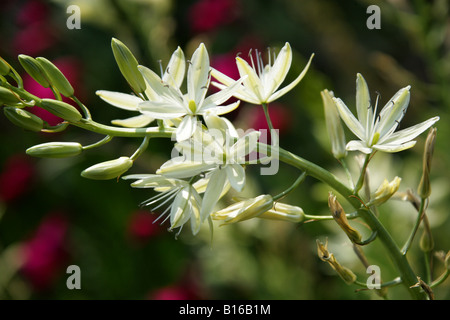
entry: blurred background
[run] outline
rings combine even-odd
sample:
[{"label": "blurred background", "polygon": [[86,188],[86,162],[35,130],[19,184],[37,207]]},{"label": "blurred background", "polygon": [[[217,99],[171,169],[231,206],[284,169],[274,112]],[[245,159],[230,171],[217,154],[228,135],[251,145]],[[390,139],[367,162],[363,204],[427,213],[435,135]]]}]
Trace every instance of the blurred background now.
[{"label": "blurred background", "polygon": [[[367,81],[373,100],[379,92],[382,106],[397,90],[407,85],[412,85],[410,107],[402,123],[403,128],[439,114],[438,133],[432,169],[432,195],[427,213],[432,227],[436,251],[448,251],[450,246],[448,209],[450,205],[449,178],[450,151],[448,147],[450,99],[450,27],[448,0],[349,0],[345,1],[315,0],[292,1],[288,0],[114,0],[80,1],[7,0],[0,3],[0,55],[22,73],[17,55],[43,56],[53,61],[74,85],[76,96],[89,107],[95,120],[108,125],[112,119],[128,118],[130,114],[106,104],[95,95],[95,90],[130,91],[115,62],[110,46],[112,37],[118,38],[131,49],[140,62],[158,72],[160,59],[166,65],[172,52],[180,45],[188,59],[200,42],[206,43],[213,66],[234,78],[238,76],[234,60],[237,53],[246,58],[250,47],[265,52],[268,47],[278,50],[289,41],[294,51],[293,63],[287,81],[294,79],[304,67],[311,54],[316,53],[312,65],[304,79],[295,89],[270,106],[274,127],[279,128],[283,147],[344,177],[331,153],[325,126],[320,91],[328,88],[354,109],[356,73],[361,73]],[[168,225],[152,224],[156,216],[138,205],[151,196],[152,191],[132,189],[126,181],[93,181],[82,178],[79,172],[93,164],[133,153],[141,141],[117,138],[101,148],[92,149],[75,158],[60,160],[36,159],[24,154],[27,147],[49,141],[78,141],[86,145],[103,138],[73,127],[56,134],[36,134],[19,129],[0,116],[0,299],[381,299],[372,291],[357,291],[358,287],[346,285],[329,266],[317,258],[316,239],[329,242],[329,248],[339,262],[353,270],[363,283],[368,276],[348,241],[333,221],[300,225],[283,222],[255,220],[215,229],[212,241],[207,226],[194,238],[186,227],[178,238],[166,230]],[[377,154],[370,166],[372,184],[375,189],[385,177],[390,181],[397,175],[403,178],[400,191],[416,190],[421,175],[424,132],[414,148],[394,155]],[[258,167],[248,167],[245,195],[276,194],[289,187],[299,173],[281,163],[278,175],[260,176]],[[417,215],[410,204],[394,201],[380,207],[380,218],[401,247],[407,237]],[[300,206],[309,214],[328,214],[327,200],[329,188],[309,177],[285,202]],[[153,139],[148,150],[131,169],[131,173],[151,173],[169,158],[171,146],[166,139]],[[244,103],[228,117],[240,128],[266,128],[262,108]],[[377,241],[363,249],[370,263],[380,266],[383,281],[393,280],[397,274],[383,247]],[[410,261],[420,276],[425,272],[424,259],[418,245],[421,228],[409,254]],[[81,270],[81,290],[69,290],[66,286],[68,265],[78,265]],[[368,6],[375,4],[381,8],[381,29],[367,29]],[[23,72],[25,89],[41,97],[52,97],[50,93]],[[80,29],[68,29],[65,22],[74,13],[66,9],[75,3],[81,10]],[[450,284],[449,279],[434,292],[438,299],[450,299]],[[388,298],[405,299],[410,297],[402,286],[390,288]],[[443,272],[443,264],[435,257],[433,267],[434,279]],[[39,113],[50,124],[58,123],[59,119],[45,113]],[[367,227],[359,220],[351,223],[365,234]]]}]

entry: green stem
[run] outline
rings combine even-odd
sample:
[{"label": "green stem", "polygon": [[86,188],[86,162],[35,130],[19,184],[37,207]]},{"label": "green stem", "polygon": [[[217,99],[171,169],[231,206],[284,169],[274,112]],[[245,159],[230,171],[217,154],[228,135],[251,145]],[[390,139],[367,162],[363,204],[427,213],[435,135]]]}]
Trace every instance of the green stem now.
[{"label": "green stem", "polygon": [[300,184],[304,181],[306,177],[306,173],[304,171],[291,186],[287,189],[281,193],[273,197],[273,201],[277,201],[285,196],[293,190]]},{"label": "green stem", "polygon": [[402,254],[406,255],[413,241],[421,222],[423,217],[425,205],[425,199],[422,199],[420,205],[416,221],[412,231],[408,239],[402,249]]},{"label": "green stem", "polygon": [[270,131],[271,142],[273,146],[274,146],[278,145],[278,141],[279,141],[278,137],[274,129],[269,113],[268,109],[268,105],[267,103],[263,103],[262,105],[267,123]]},{"label": "green stem", "polygon": [[358,194],[364,183],[365,178],[368,165],[370,161],[371,157],[372,154],[367,154],[365,158],[363,166],[358,181],[355,186],[353,194],[355,195]]},{"label": "green stem", "polygon": [[[354,197],[353,191],[339,181],[333,174],[319,166],[304,159],[288,151],[278,148],[278,154],[279,160],[303,171],[307,174],[327,184],[337,192],[341,194],[358,212],[358,214],[362,217],[372,230],[377,232],[377,236],[386,248],[392,260],[399,271],[402,282],[410,294],[414,299],[426,299],[426,295],[418,288],[409,288],[417,283],[417,277],[406,258],[402,253],[392,237],[375,215],[371,211],[361,207],[359,200]],[[265,147],[270,149],[270,145]],[[273,155],[276,152],[271,151]]]},{"label": "green stem", "polygon": [[[315,221],[319,221],[332,220],[336,219],[333,216],[329,215],[311,215],[305,214],[304,216],[306,221],[310,220]],[[349,219],[354,219],[359,217],[359,216],[356,211],[352,213],[346,214],[346,217]]]}]

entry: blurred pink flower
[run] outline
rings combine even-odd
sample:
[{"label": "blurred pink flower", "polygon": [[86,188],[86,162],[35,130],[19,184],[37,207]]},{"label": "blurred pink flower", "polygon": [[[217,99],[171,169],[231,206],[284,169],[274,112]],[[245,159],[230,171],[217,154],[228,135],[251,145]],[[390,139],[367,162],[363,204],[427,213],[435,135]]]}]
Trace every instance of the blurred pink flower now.
[{"label": "blurred pink flower", "polygon": [[188,287],[181,285],[168,285],[170,286],[163,287],[156,290],[149,295],[149,300],[196,300],[200,298],[193,292],[193,290]]},{"label": "blurred pink flower", "polygon": [[140,210],[133,213],[130,218],[127,231],[128,235],[133,242],[142,243],[153,237],[157,235],[161,230],[159,223],[155,222],[156,216],[150,212],[144,210]]},{"label": "blurred pink flower", "polygon": [[0,199],[3,201],[8,203],[20,198],[28,189],[35,173],[35,169],[30,159],[21,155],[12,155],[6,162],[0,175]]},{"label": "blurred pink flower", "polygon": [[61,213],[52,213],[45,217],[31,238],[24,243],[23,250],[23,257],[24,261],[21,271],[31,284],[35,290],[40,291],[48,289],[55,281],[67,263],[68,255],[65,245],[68,227],[68,222],[66,216]]},{"label": "blurred pink flower", "polygon": [[33,0],[31,1],[26,1],[22,6],[16,18],[16,22],[20,29],[14,36],[14,42],[13,46],[16,53],[19,54],[36,55],[52,47],[56,41],[54,29],[49,23],[50,19],[50,13],[48,5],[42,1],[38,0]]},{"label": "blurred pink flower", "polygon": [[199,0],[190,7],[189,14],[189,20],[191,23],[192,32],[204,32],[211,31],[219,27],[233,22],[239,14],[239,9],[237,1],[233,0]]},{"label": "blurred pink flower", "polygon": [[[274,129],[278,129],[281,134],[289,129],[291,125],[292,115],[290,109],[284,105],[280,103],[274,102],[269,105],[269,113]],[[269,130],[268,126],[263,109],[262,107],[254,106],[247,106],[242,112],[242,116],[244,116],[245,122],[251,128],[258,130],[264,129],[265,130]]]},{"label": "blurred pink flower", "polygon": [[[64,57],[52,61],[61,71],[72,85],[74,87],[75,93],[78,97],[82,99],[83,93],[81,83],[82,69],[81,63],[78,59],[71,57]],[[23,75],[24,88],[29,92],[41,98],[55,98],[50,88],[44,88],[27,74]],[[62,119],[39,107],[32,107],[27,110],[38,116],[52,126],[64,121]],[[63,96],[63,101],[77,107],[77,105],[71,100]]]}]

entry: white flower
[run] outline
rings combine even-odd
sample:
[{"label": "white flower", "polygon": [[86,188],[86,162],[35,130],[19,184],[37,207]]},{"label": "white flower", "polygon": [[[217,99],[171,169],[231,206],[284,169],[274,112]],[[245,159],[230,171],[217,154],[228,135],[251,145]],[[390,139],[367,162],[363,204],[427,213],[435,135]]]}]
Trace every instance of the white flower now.
[{"label": "white flower", "polygon": [[210,82],[210,66],[208,53],[204,44],[200,44],[194,53],[190,61],[187,73],[187,93],[183,94],[178,86],[174,86],[160,79],[153,71],[143,67],[139,67],[144,77],[160,99],[152,99],[140,103],[138,108],[143,114],[157,119],[170,120],[183,117],[176,131],[176,137],[177,141],[182,141],[190,138],[197,129],[198,116],[204,116],[209,113],[220,115],[233,111],[239,105],[239,101],[225,106],[219,106],[229,99],[240,84],[241,79],[229,87],[207,97],[206,96]]},{"label": "white flower", "polygon": [[221,117],[214,115],[209,115],[204,119],[208,127],[208,131],[202,131],[198,130],[191,139],[176,144],[176,148],[182,152],[183,156],[176,157],[168,161],[161,166],[157,173],[167,176],[177,178],[183,178],[192,177],[206,172],[206,177],[209,181],[204,194],[201,212],[202,215],[209,215],[220,198],[223,191],[228,181],[232,188],[239,192],[242,191],[245,184],[245,171],[242,165],[245,161],[245,157],[253,151],[256,147],[260,132],[253,131],[239,138],[237,132],[229,121]]},{"label": "white flower", "polygon": [[246,220],[253,218],[258,217],[273,208],[273,198],[269,195],[261,195],[255,198],[246,199],[235,203],[225,208],[215,212],[211,215],[214,220],[222,220],[224,225],[238,222]]},{"label": "white flower", "polygon": [[200,211],[202,200],[197,189],[201,187],[201,183],[195,185],[183,180],[165,177],[160,175],[150,174],[137,174],[123,177],[123,179],[135,179],[131,186],[137,188],[152,188],[160,193],[144,202],[141,205],[152,206],[152,212],[169,203],[172,202],[165,210],[155,221],[158,220],[170,211],[163,223],[170,218],[170,230],[180,228],[180,233],[182,227],[186,222],[190,221],[191,229],[194,235],[198,233],[202,224],[206,217],[201,215]]},{"label": "white flower", "polygon": [[[233,95],[239,99],[254,104],[267,104],[277,99],[295,87],[302,79],[305,75],[311,63],[314,53],[310,58],[306,66],[297,78],[287,86],[279,90],[278,89],[285,79],[292,62],[292,51],[289,43],[286,43],[272,64],[270,54],[268,64],[264,65],[260,53],[256,52],[256,67],[251,55],[252,66],[240,57],[236,57],[236,63],[241,77],[248,76],[243,81],[243,85],[239,85],[239,90]],[[213,82],[216,87],[223,89],[235,83],[236,81],[215,69],[212,69],[212,76],[221,83]]]},{"label": "white flower", "polygon": [[[116,107],[130,111],[140,112],[138,105],[145,100],[144,98],[151,100],[158,100],[159,96],[144,77],[146,84],[145,97],[139,97],[135,95],[105,90],[99,90],[95,93],[106,102]],[[157,76],[159,80],[176,88],[180,88],[184,78],[186,65],[183,51],[179,47],[173,53],[165,71],[162,77],[162,79]],[[152,122],[155,118],[141,113],[140,115],[122,120],[113,120],[112,123],[116,125],[127,127],[143,127]]]},{"label": "white flower", "polygon": [[356,86],[356,105],[358,120],[340,98],[333,98],[342,119],[347,126],[360,140],[353,140],[348,143],[346,147],[349,151],[359,150],[364,153],[369,154],[376,150],[393,153],[398,152],[413,147],[417,141],[411,141],[439,120],[439,117],[434,117],[411,127],[395,132],[399,124],[407,110],[410,98],[410,86],[401,89],[391,98],[377,116],[376,113],[378,99],[375,104],[375,110],[372,110],[369,92],[367,84],[363,76],[357,73]]}]

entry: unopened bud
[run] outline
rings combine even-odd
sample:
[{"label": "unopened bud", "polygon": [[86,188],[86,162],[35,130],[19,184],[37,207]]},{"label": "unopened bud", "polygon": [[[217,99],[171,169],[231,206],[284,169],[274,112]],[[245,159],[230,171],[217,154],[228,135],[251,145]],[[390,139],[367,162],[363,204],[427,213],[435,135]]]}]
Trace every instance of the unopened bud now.
[{"label": "unopened bud", "polygon": [[271,209],[265,212],[258,216],[258,218],[268,219],[273,220],[281,220],[288,221],[296,223],[302,223],[305,219],[305,215],[303,209],[299,207],[287,204],[276,202]]},{"label": "unopened bud", "polygon": [[418,187],[418,195],[423,199],[427,198],[431,195],[430,175],[432,158],[434,150],[434,148],[437,132],[437,128],[431,128],[426,139],[423,157],[423,171],[422,175],[421,180]]},{"label": "unopened bud", "polygon": [[379,205],[385,202],[391,198],[398,190],[400,185],[401,180],[402,179],[396,176],[393,181],[389,182],[386,178],[383,182],[378,188],[375,192],[372,197],[371,204],[375,205]]},{"label": "unopened bud", "polygon": [[254,218],[259,216],[273,207],[273,198],[269,195],[261,195],[257,197],[241,201],[240,201],[212,214],[212,218],[216,220],[223,220],[225,224],[229,224]]},{"label": "unopened bud", "polygon": [[4,113],[7,118],[14,124],[27,130],[38,132],[43,129],[43,120],[37,116],[25,110],[13,107],[4,107]]},{"label": "unopened bud", "polygon": [[144,79],[138,68],[138,61],[127,47],[120,41],[114,38],[113,37],[111,44],[114,56],[120,70],[122,74],[128,83],[131,87],[136,93],[140,93],[144,92],[146,88],[146,84]]},{"label": "unopened bud", "polygon": [[36,60],[37,60],[44,71],[52,86],[56,88],[61,94],[67,97],[70,97],[74,95],[74,90],[70,83],[64,75],[52,62],[47,59],[39,56]]},{"label": "unopened bud", "polygon": [[61,101],[50,99],[41,99],[41,107],[45,109],[53,114],[66,120],[74,123],[79,121],[82,119],[82,115],[80,113],[76,108],[69,104]]},{"label": "unopened bud", "polygon": [[328,242],[328,241],[324,244],[317,240],[318,255],[321,260],[328,263],[338,274],[347,284],[351,284],[355,282],[357,278],[355,274],[349,269],[341,265],[335,258],[333,254],[329,252],[327,248]]},{"label": "unopened bud", "polygon": [[0,75],[7,75],[9,72],[11,68],[9,64],[1,57],[0,58]]},{"label": "unopened bud", "polygon": [[0,87],[0,105],[6,104],[7,105],[15,105],[20,103],[21,101],[19,97],[11,91],[9,89],[2,87]]},{"label": "unopened bud", "polygon": [[426,230],[424,230],[420,240],[420,247],[423,252],[429,252],[433,250],[434,246],[434,241],[432,236],[431,233]]},{"label": "unopened bud", "polygon": [[324,109],[325,120],[328,134],[331,144],[331,149],[333,156],[337,159],[343,158],[347,155],[345,135],[343,129],[338,111],[333,100],[334,95],[332,91],[324,90],[321,93]]},{"label": "unopened bud", "polygon": [[113,179],[118,177],[130,169],[133,165],[133,161],[128,157],[120,157],[120,158],[96,164],[84,170],[80,175],[86,178],[96,180],[106,180]]},{"label": "unopened bud", "polygon": [[45,143],[34,146],[27,149],[26,152],[30,156],[46,158],[61,158],[75,156],[82,152],[82,145],[78,143],[74,142],[48,142],[50,143]]},{"label": "unopened bud", "polygon": [[360,243],[362,238],[361,234],[357,230],[350,226],[343,208],[337,200],[335,196],[330,193],[328,201],[329,207],[331,211],[332,215],[334,219],[345,233],[346,233],[350,240],[354,243]]},{"label": "unopened bud", "polygon": [[46,88],[50,87],[50,82],[40,64],[37,60],[29,56],[22,54],[18,56],[18,59],[20,63],[26,72],[37,82],[42,86]]}]

